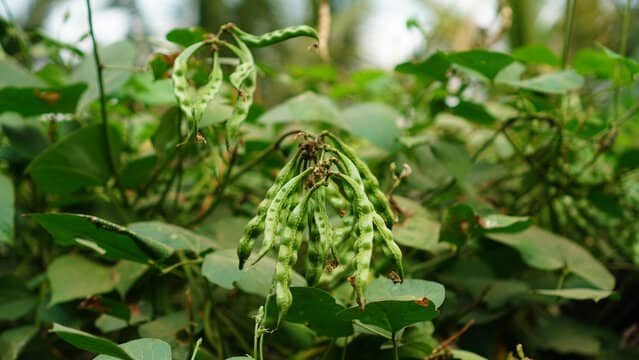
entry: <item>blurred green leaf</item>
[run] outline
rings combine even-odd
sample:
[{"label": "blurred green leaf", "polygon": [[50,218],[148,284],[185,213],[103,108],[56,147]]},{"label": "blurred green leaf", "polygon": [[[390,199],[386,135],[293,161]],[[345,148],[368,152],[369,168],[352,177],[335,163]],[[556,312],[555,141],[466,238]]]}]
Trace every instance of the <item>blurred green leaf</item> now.
[{"label": "blurred green leaf", "polygon": [[463,67],[474,71],[484,76],[492,81],[495,77],[502,69],[511,64],[515,60],[509,55],[504,53],[488,51],[489,50],[468,50],[470,51],[465,51],[448,54],[448,59],[452,62]]},{"label": "blurred green leaf", "polygon": [[95,354],[103,354],[112,356],[118,359],[129,360],[136,360],[133,356],[113,342],[107,339],[103,338],[75,329],[58,324],[54,324],[51,332],[55,333],[65,341],[78,348]]},{"label": "blurred green leaf", "polygon": [[174,43],[182,46],[187,47],[199,41],[203,41],[208,33],[205,29],[198,27],[191,27],[189,28],[176,28],[168,32],[166,36],[166,39]]},{"label": "blurred green leaf", "polygon": [[436,52],[421,62],[406,62],[398,65],[395,69],[397,72],[411,74],[423,79],[434,79],[443,82],[447,81],[447,74],[451,64],[445,54],[441,52]]},{"label": "blurred green leaf", "polygon": [[490,125],[494,123],[496,119],[487,111],[483,105],[469,101],[462,100],[455,106],[450,109],[451,113],[457,116],[462,117],[474,123],[485,125]]},{"label": "blurred green leaf", "polygon": [[[111,175],[111,168],[105,151],[106,147],[103,134],[103,128],[98,123],[80,129],[48,148],[32,161],[27,170],[40,190],[49,193],[65,194],[90,186],[100,186],[105,184]],[[121,141],[116,130],[111,127],[111,148],[114,154],[120,154]]]},{"label": "blurred green leaf", "polygon": [[0,334],[0,360],[17,360],[21,352],[37,332],[38,328],[31,325],[24,325],[6,330]]},{"label": "blurred green leaf", "polygon": [[59,303],[77,299],[83,299],[89,296],[110,292],[115,288],[117,280],[114,275],[113,269],[90,260],[78,254],[68,254],[56,258],[49,266],[47,270],[47,274],[51,288],[51,298],[49,302],[49,306]]},{"label": "blurred green leaf", "polygon": [[353,134],[364,138],[373,144],[389,152],[396,152],[399,148],[399,139],[402,133],[397,124],[398,120],[401,116],[396,110],[382,103],[362,103],[350,107],[344,110],[341,114],[342,124],[346,128]]},{"label": "blurred green leaf", "polygon": [[38,298],[28,290],[23,280],[13,275],[5,275],[0,277],[0,321],[15,321],[29,314],[36,306],[38,302]]},{"label": "blurred green leaf", "polygon": [[550,94],[563,94],[569,91],[576,90],[582,86],[584,81],[583,77],[572,70],[567,70],[559,72],[541,75],[533,78],[523,80],[506,82],[504,83],[514,87],[532,91]]},{"label": "blurred green leaf", "polygon": [[128,229],[146,238],[148,238],[163,244],[174,250],[184,250],[191,251],[195,253],[200,253],[212,249],[216,249],[220,247],[212,240],[207,237],[197,234],[184,228],[178,226],[157,221],[151,221],[149,222],[140,222],[129,224]]},{"label": "blurred green leaf", "polygon": [[15,200],[13,184],[9,178],[0,173],[0,243],[10,244],[14,244],[14,232]]},{"label": "blurred green leaf", "polygon": [[[122,349],[132,356],[136,360],[172,360],[171,348],[169,344],[161,340],[157,339],[143,338],[145,339],[137,339],[119,345]],[[121,358],[107,355],[101,355],[93,359],[96,360],[110,360],[119,359]]]},{"label": "blurred green leaf", "polygon": [[[100,55],[101,61],[105,68],[103,72],[104,82],[104,88],[106,95],[110,95],[121,88],[131,77],[136,55],[136,48],[134,44],[128,41],[121,41],[100,49]],[[80,99],[77,106],[78,110],[82,109],[100,97],[94,58],[92,55],[85,57],[79,65],[74,70],[69,79],[69,83],[84,83],[88,85],[88,89],[84,93]]]},{"label": "blurred green leaf", "polygon": [[8,59],[0,59],[0,88],[11,87],[44,87],[48,85],[28,70],[14,60],[6,58]]},{"label": "blurred green leaf", "polygon": [[418,203],[405,197],[397,196],[393,196],[393,198],[401,209],[404,216],[401,222],[394,225],[392,230],[396,242],[402,245],[428,251],[433,251],[437,245],[439,237],[440,225],[437,221],[433,220],[427,211]]},{"label": "blurred green leaf", "polygon": [[306,92],[288,100],[283,103],[272,108],[267,111],[259,117],[258,121],[267,124],[285,123],[294,122],[317,122],[340,123],[339,110],[332,101],[327,97],[310,92]]},{"label": "blurred green leaf", "polygon": [[25,116],[32,116],[51,113],[73,113],[82,94],[86,89],[86,84],[76,84],[74,85],[41,88],[25,87],[4,87],[0,89],[0,113],[7,112],[15,112]]},{"label": "blurred green leaf", "polygon": [[559,66],[561,62],[558,56],[551,50],[546,46],[542,44],[530,44],[513,50],[512,55],[515,59],[524,62],[534,64],[548,65],[553,66]]},{"label": "blurred green leaf", "polygon": [[[235,249],[229,249],[215,252],[206,256],[202,265],[202,274],[211,282],[226,289],[238,288],[248,293],[265,296],[270,292],[272,284],[272,280],[275,270],[276,263],[274,259],[269,257],[265,257],[256,264],[243,270],[239,270],[239,261],[237,257]],[[303,277],[293,271],[291,286],[306,286],[306,282]]]},{"label": "blurred green leaf", "polygon": [[47,214],[36,214],[32,217],[48,231],[59,244],[67,246],[72,245],[82,245],[94,250],[99,254],[114,259],[122,259],[147,264],[154,261],[161,261],[171,255],[174,250],[167,245],[156,240],[143,237],[121,226],[90,215],[62,213],[49,213]]}]

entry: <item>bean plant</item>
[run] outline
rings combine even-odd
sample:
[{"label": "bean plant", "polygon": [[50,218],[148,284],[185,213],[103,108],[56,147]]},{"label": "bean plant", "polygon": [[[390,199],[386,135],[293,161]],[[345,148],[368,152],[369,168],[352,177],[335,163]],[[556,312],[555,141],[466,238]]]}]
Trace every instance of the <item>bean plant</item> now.
[{"label": "bean plant", "polygon": [[[638,358],[636,288],[639,265],[639,179],[637,155],[639,63],[632,56],[632,2],[622,9],[618,41],[577,50],[572,37],[577,1],[568,0],[560,52],[541,44],[527,44],[502,52],[508,24],[495,35],[478,34],[470,50],[446,50],[413,19],[407,28],[423,32],[425,47],[391,70],[348,68],[351,60],[330,56],[330,2],[320,1],[319,30],[303,24],[264,33],[229,22],[213,29],[177,28],[166,34],[166,42],[97,44],[90,5],[87,0],[89,52],[8,19],[0,19],[0,360],[59,359],[396,359],[633,359]],[[516,2],[503,2],[504,15]],[[333,30],[345,26],[335,18]]]}]

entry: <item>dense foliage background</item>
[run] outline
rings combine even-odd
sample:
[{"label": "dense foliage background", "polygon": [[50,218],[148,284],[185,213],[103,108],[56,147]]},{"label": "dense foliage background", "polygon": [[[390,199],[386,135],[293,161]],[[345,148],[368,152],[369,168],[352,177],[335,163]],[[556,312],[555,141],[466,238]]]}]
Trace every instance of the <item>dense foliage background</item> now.
[{"label": "dense foliage background", "polygon": [[[126,39],[101,43],[97,65],[84,1],[1,1],[0,46],[0,359],[112,359],[217,359],[254,354],[254,318],[271,287],[275,259],[270,257],[245,271],[237,270],[236,247],[244,228],[278,172],[301,141],[289,135],[298,129],[316,134],[328,129],[350,144],[378,178],[398,217],[392,233],[403,250],[407,279],[399,286],[387,279],[390,261],[382,253],[375,255],[367,296],[375,300],[360,314],[346,274],[325,274],[317,288],[306,287],[302,276],[293,276],[293,306],[279,330],[264,335],[265,359],[525,359],[636,359],[639,355],[639,222],[639,156],[637,35],[639,7],[637,2],[592,0],[479,2],[465,14],[450,8],[468,2],[393,1],[391,6],[372,1],[310,1],[287,10],[287,1],[192,1],[180,8],[194,22],[171,29],[145,14],[146,1],[96,1],[96,19],[112,10],[127,13],[126,29],[111,29]],[[194,137],[187,138],[191,124],[178,107],[171,77],[174,58],[187,46],[209,39],[227,21],[258,34],[298,22],[318,26],[320,44],[303,37],[252,51],[259,71],[255,96],[238,138],[230,142],[224,125],[243,98],[226,75],[220,95],[208,104]],[[212,66],[208,47],[195,54],[187,77],[194,87],[205,84]],[[53,23],[74,23],[79,15],[75,41],[53,31]],[[238,65],[233,52],[220,53],[227,76]],[[486,13],[494,20],[481,25],[471,12]],[[94,27],[98,43],[109,27]],[[385,28],[398,29],[397,38],[384,37]],[[388,18],[375,19],[375,9],[386,11]],[[409,56],[395,62],[394,50]],[[405,36],[416,41],[399,48]],[[294,268],[303,275],[303,260]],[[333,212],[336,229],[341,215]]]}]

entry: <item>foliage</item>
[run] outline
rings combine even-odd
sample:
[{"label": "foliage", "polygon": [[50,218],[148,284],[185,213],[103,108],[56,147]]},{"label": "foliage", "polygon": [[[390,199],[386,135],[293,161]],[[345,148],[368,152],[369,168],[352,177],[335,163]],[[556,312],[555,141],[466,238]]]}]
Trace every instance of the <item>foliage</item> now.
[{"label": "foliage", "polygon": [[[637,61],[605,47],[579,50],[570,64],[545,46],[534,44],[503,53],[487,49],[436,51],[387,71],[367,69],[346,73],[330,63],[282,70],[262,66],[258,49],[300,36],[318,40],[318,34],[309,26],[296,26],[254,36],[229,23],[214,34],[200,28],[174,29],[165,36],[180,51],[153,54],[139,70],[136,60],[143,57],[131,41],[96,49],[93,55],[26,33],[3,21],[0,37],[0,219],[0,359],[77,358],[93,354],[98,359],[371,359],[594,358],[637,358],[634,294],[639,266],[639,176],[637,172]],[[292,90],[307,90],[272,107],[264,106],[263,84],[275,71],[287,76]]]}]

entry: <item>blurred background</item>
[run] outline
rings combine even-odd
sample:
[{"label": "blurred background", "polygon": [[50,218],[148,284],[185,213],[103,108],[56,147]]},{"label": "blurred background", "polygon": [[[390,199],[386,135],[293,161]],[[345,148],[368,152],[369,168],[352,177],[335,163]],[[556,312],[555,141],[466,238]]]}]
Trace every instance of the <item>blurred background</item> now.
[{"label": "blurred background", "polygon": [[[530,43],[543,43],[560,53],[564,1],[550,0],[335,0],[330,2],[332,16],[330,51],[333,63],[349,68],[364,68],[371,67],[391,69],[399,63],[438,49],[460,50],[481,46],[504,50]],[[320,0],[93,0],[97,38],[104,45],[126,38],[134,39],[151,51],[169,45],[164,39],[164,34],[176,27],[201,26],[214,32],[221,24],[231,21],[250,31],[258,33],[289,25],[304,23],[315,26]],[[85,0],[2,0],[1,16],[15,19],[27,30],[39,28],[55,39],[88,49]],[[625,5],[624,0],[578,0],[573,49],[595,46],[598,42],[615,49],[620,35],[620,13]],[[297,43],[293,42],[263,53],[261,60],[275,66],[282,66]],[[629,49],[636,49],[639,21],[631,21]],[[296,64],[317,61],[317,57],[298,51]],[[637,18],[637,6],[635,1],[633,12]]]}]

